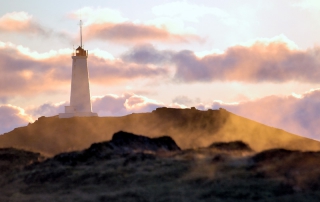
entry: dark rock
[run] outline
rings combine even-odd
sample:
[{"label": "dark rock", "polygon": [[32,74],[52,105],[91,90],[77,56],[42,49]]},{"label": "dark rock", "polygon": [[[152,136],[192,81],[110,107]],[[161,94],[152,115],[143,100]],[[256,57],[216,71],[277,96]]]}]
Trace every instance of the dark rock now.
[{"label": "dark rock", "polygon": [[209,148],[215,148],[215,149],[231,151],[235,150],[248,151],[252,151],[252,149],[245,143],[241,141],[235,141],[233,142],[217,142],[210,145]]},{"label": "dark rock", "polygon": [[70,176],[71,170],[65,169],[58,167],[50,169],[42,169],[36,170],[33,172],[32,172],[24,177],[24,181],[26,184],[41,183],[39,184],[47,183],[51,183],[61,181],[59,180],[67,178],[67,176]]},{"label": "dark rock", "polygon": [[275,196],[289,195],[294,193],[295,192],[292,186],[288,184],[281,183],[277,186],[275,186],[273,192]]},{"label": "dark rock", "polygon": [[253,156],[252,159],[255,163],[267,161],[272,161],[285,159],[286,158],[293,154],[303,153],[299,151],[294,151],[283,149],[270,149],[272,150],[267,150],[259,153]]},{"label": "dark rock", "polygon": [[116,202],[120,201],[137,202],[147,202],[147,201],[143,196],[133,192],[125,192],[127,193],[122,193],[118,195],[112,196],[112,195],[110,196],[106,195],[100,196],[98,201],[101,202],[107,202],[111,201]]},{"label": "dark rock", "polygon": [[212,163],[223,162],[226,160],[226,157],[220,154],[218,154],[214,156],[211,160]]},{"label": "dark rock", "polygon": [[114,134],[111,141],[106,143],[111,145],[112,146],[114,150],[127,151],[151,151],[155,152],[160,151],[177,151],[181,150],[172,138],[168,136],[166,136],[155,138],[150,138],[143,136],[121,131]]},{"label": "dark rock", "polygon": [[0,149],[0,174],[5,172],[19,168],[21,168],[25,166],[41,160],[45,158],[38,153],[35,153],[28,151],[11,148],[2,148],[4,149]]},{"label": "dark rock", "polygon": [[152,154],[141,153],[137,153],[135,154],[134,154],[127,156],[123,164],[123,166],[127,166],[129,164],[133,163],[140,162],[148,160],[155,160],[156,158],[156,156]]},{"label": "dark rock", "polygon": [[70,152],[68,153],[64,153],[57,155],[52,159],[55,161],[57,161],[65,165],[67,165],[74,166],[78,164],[78,163],[85,162],[94,157],[97,157],[93,153],[89,154],[85,152]]},{"label": "dark rock", "polygon": [[121,131],[114,134],[111,141],[101,142],[92,144],[88,149],[81,151],[77,152],[73,152],[58,154],[52,159],[61,163],[65,165],[75,166],[79,163],[87,162],[94,159],[111,159],[115,155],[120,155],[141,152],[152,151],[150,152],[169,151],[179,151],[180,149],[171,137],[166,136],[155,138],[151,138],[126,132]]}]

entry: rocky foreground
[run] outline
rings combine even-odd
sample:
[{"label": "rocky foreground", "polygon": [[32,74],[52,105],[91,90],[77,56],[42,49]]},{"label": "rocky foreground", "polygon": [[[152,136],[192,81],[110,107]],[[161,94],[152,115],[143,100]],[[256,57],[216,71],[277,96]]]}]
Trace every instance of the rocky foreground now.
[{"label": "rocky foreground", "polygon": [[182,150],[170,136],[151,138],[124,132],[119,132],[114,134],[110,141],[96,143],[84,150],[59,154],[51,158],[45,158],[39,154],[11,148],[0,149],[0,201],[75,201],[79,202],[92,201],[229,201],[320,201],[320,152],[305,152],[282,149],[274,149],[257,152],[251,149],[249,145],[241,141],[228,142],[216,142],[206,147]]}]

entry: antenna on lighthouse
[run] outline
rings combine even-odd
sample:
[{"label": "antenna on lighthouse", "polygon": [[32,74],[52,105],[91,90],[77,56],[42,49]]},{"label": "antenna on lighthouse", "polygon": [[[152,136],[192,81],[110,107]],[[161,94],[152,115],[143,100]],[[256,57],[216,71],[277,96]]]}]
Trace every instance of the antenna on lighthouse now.
[{"label": "antenna on lighthouse", "polygon": [[82,49],[82,20],[80,20],[80,46]]}]

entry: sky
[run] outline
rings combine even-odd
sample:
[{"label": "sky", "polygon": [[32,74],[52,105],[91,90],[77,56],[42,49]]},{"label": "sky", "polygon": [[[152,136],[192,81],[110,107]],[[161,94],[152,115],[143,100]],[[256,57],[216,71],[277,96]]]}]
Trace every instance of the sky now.
[{"label": "sky", "polygon": [[150,112],[158,107],[169,107],[184,108],[195,107],[200,110],[224,108],[231,112],[273,127],[277,127],[298,135],[320,140],[320,83],[320,2],[316,0],[248,0],[240,1],[234,0],[222,1],[214,0],[164,1],[154,0],[98,1],[63,0],[47,1],[33,0],[25,1],[11,0],[4,3],[0,8],[0,134],[35,121],[42,116],[53,116],[63,112],[70,98],[72,51],[80,45],[79,20],[83,20],[83,48],[89,51],[88,64],[90,79],[90,87],[93,112],[97,112],[101,116],[121,116],[133,113]]}]

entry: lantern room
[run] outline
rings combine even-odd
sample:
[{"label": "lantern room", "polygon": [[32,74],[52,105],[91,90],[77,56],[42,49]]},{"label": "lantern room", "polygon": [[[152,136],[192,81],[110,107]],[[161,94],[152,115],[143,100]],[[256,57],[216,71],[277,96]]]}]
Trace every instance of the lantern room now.
[{"label": "lantern room", "polygon": [[88,56],[88,51],[84,50],[80,45],[76,50],[76,56]]}]

